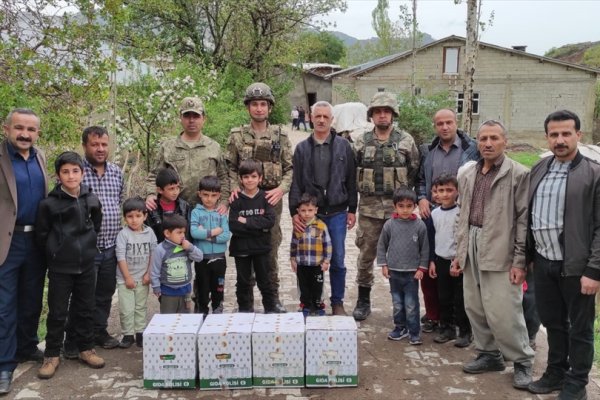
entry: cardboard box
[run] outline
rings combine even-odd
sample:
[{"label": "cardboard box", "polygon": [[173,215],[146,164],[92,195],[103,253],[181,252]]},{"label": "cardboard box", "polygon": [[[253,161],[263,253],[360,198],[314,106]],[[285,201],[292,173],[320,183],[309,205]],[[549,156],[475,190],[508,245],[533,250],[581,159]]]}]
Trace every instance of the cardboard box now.
[{"label": "cardboard box", "polygon": [[200,388],[202,390],[252,388],[252,366],[251,335],[253,322],[255,317],[254,313],[236,313],[232,314],[209,314],[198,335],[198,349]]},{"label": "cardboard box", "polygon": [[257,314],[254,321],[252,332],[253,386],[258,387],[305,387],[304,371],[305,349],[304,342],[305,328],[304,317],[302,313],[287,313],[285,314]]},{"label": "cardboard box", "polygon": [[307,317],[306,322],[306,387],[345,387],[358,385],[357,327],[353,317],[348,316],[322,316],[318,317]]},{"label": "cardboard box", "polygon": [[202,324],[203,314],[155,314],[145,330],[143,334],[144,345],[143,350],[144,387],[149,389],[160,388],[175,388],[192,389],[196,388],[197,364],[197,334]]}]

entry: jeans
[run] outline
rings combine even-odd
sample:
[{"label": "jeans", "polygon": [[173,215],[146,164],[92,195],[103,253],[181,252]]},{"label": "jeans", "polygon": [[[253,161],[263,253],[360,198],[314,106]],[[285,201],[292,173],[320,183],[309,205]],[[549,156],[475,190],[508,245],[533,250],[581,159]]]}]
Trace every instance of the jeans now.
[{"label": "jeans", "polygon": [[83,272],[76,274],[57,273],[49,271],[48,276],[49,280],[48,291],[48,311],[45,357],[59,357],[63,340],[65,323],[68,315],[72,330],[72,339],[76,344],[80,352],[93,349],[94,345],[93,326],[94,304],[95,271],[93,265],[81,266]]},{"label": "jeans", "polygon": [[17,365],[14,360],[17,355],[27,356],[36,351],[38,342],[37,331],[41,311],[44,282],[46,270],[41,254],[35,244],[33,232],[23,233],[14,231],[6,261],[0,267],[0,371],[13,371]]},{"label": "jeans", "polygon": [[97,275],[96,281],[95,298],[94,331],[96,335],[102,335],[107,334],[107,322],[110,314],[112,299],[116,289],[116,275],[117,263],[115,251],[115,246],[105,249],[95,257],[94,263]]},{"label": "jeans", "polygon": [[420,336],[420,322],[418,288],[419,287],[418,280],[414,278],[415,271],[411,271],[407,272],[390,270],[390,291],[393,303],[393,321],[395,326],[399,328],[407,328],[412,339]]},{"label": "jeans", "polygon": [[327,225],[332,243],[332,257],[329,271],[331,291],[331,305],[342,304],[344,299],[345,291],[345,286],[346,268],[344,263],[345,253],[345,241],[347,229],[347,212],[342,212],[327,216],[319,215],[319,218]]},{"label": "jeans", "polygon": [[565,376],[567,382],[582,388],[588,383],[588,375],[593,363],[594,341],[595,295],[581,295],[581,276],[562,276],[563,262],[547,260],[537,253],[534,260],[535,297],[540,320],[547,330],[548,349],[547,372],[560,377]]}]

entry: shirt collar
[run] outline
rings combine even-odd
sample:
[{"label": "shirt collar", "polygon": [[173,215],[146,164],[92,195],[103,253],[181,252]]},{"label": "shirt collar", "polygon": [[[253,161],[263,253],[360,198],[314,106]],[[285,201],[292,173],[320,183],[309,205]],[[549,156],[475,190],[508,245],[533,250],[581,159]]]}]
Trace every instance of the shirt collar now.
[{"label": "shirt collar", "polygon": [[[502,154],[494,163],[492,169],[495,170],[499,169],[503,163],[506,156],[504,155],[506,154]],[[482,157],[477,163],[477,169],[480,173],[484,163],[484,159]]]},{"label": "shirt collar", "polygon": [[[452,143],[450,147],[460,148],[461,144],[461,142],[460,137],[456,134],[454,142]],[[442,141],[440,140],[438,140],[437,147],[443,150]]]},{"label": "shirt collar", "polygon": [[[9,154],[12,160],[18,156],[21,160],[25,158],[17,151],[9,140],[7,140],[7,149]],[[34,146],[31,146],[29,152],[29,157],[28,159],[35,157],[37,152]]]},{"label": "shirt collar", "polygon": [[332,140],[332,134],[330,133],[323,142],[324,143],[320,143],[315,137],[313,132],[312,134],[312,137],[315,144],[316,145],[321,145],[330,144]]}]

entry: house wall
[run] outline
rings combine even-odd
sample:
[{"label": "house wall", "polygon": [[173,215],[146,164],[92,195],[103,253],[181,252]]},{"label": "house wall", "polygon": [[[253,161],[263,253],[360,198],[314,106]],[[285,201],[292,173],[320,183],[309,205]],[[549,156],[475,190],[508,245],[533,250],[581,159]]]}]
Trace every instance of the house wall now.
[{"label": "house wall", "polygon": [[[306,85],[307,93],[316,93],[318,101],[324,100],[325,101],[332,102],[332,82],[312,74],[304,74]],[[288,97],[291,107],[302,105],[306,110],[308,105],[304,92],[304,88],[302,79],[300,76],[296,81],[294,89],[289,93]]]},{"label": "house wall", "polygon": [[[479,115],[474,115],[472,130],[475,131],[480,123],[489,119],[499,119],[507,126],[512,142],[527,143],[541,147],[545,145],[543,130],[543,121],[548,114],[555,110],[565,108],[576,112],[581,118],[584,137],[591,141],[595,96],[594,87],[597,78],[596,74],[548,62],[493,48],[481,46],[476,66],[474,90],[480,94]],[[447,41],[417,53],[416,68],[417,72],[416,81],[423,95],[431,94],[447,91],[453,96],[462,91],[464,68],[464,41]],[[411,83],[411,58],[407,57],[376,69],[355,78],[341,77],[333,79],[333,98],[334,104],[346,101],[341,93],[350,89],[354,89],[363,103],[367,104],[380,87],[390,92],[409,92]],[[458,75],[443,75],[443,50],[445,46],[452,47],[460,46],[462,50],[460,54]]]}]

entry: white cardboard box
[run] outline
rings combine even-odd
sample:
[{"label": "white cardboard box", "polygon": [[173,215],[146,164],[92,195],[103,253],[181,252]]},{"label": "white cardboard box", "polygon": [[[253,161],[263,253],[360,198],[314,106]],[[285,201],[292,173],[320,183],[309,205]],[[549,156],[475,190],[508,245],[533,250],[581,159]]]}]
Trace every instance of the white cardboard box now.
[{"label": "white cardboard box", "polygon": [[211,314],[207,316],[206,320],[198,334],[198,351],[200,386],[200,390],[252,388],[252,362],[251,339],[252,327],[255,316],[253,313],[235,313],[233,314]]},{"label": "white cardboard box", "polygon": [[160,388],[183,388],[192,389],[196,387],[197,365],[196,354],[197,334],[202,324],[203,314],[155,314],[143,333],[144,346],[143,351],[144,386],[149,389]]},{"label": "white cardboard box", "polygon": [[305,328],[304,317],[302,313],[288,313],[284,314],[256,314],[252,331],[253,386],[258,387],[304,387],[304,369],[305,351],[304,342]]},{"label": "white cardboard box", "polygon": [[314,387],[358,386],[357,327],[353,317],[347,316],[320,316],[318,317],[307,317],[306,322],[306,387]]}]

